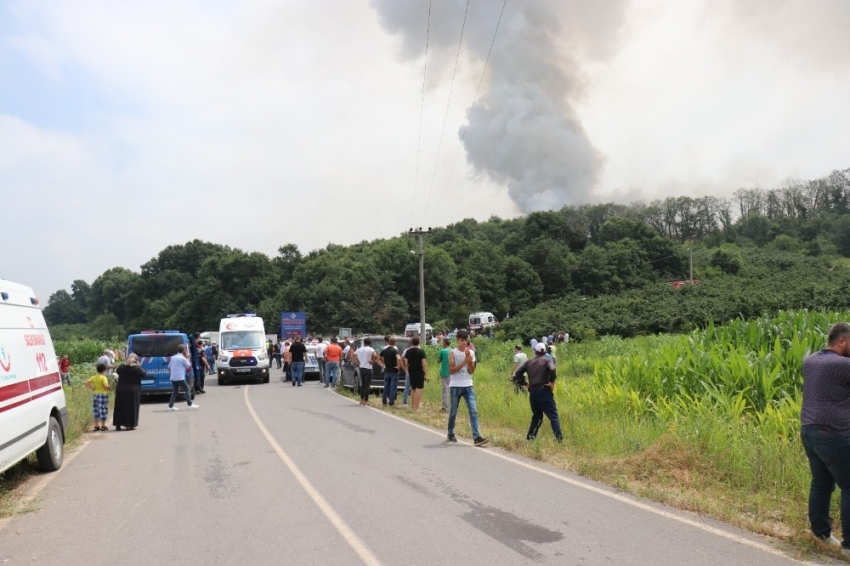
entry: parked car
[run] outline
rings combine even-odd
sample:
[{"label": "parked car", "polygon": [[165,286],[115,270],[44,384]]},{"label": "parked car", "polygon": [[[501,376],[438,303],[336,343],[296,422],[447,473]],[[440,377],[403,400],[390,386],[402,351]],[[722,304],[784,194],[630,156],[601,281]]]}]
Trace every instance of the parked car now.
[{"label": "parked car", "polygon": [[[340,382],[343,387],[351,388],[355,390],[359,390],[360,380],[360,368],[354,365],[350,359],[346,359],[343,363],[341,373]],[[386,345],[383,335],[367,335],[354,340],[351,344],[352,349],[356,351],[363,345],[363,340],[368,337],[371,341],[371,346],[379,355]],[[373,366],[373,375],[370,390],[377,391],[383,391],[383,370],[376,362]],[[395,345],[401,355],[410,345],[410,339],[403,337],[398,337]],[[403,376],[399,380],[398,389],[403,390],[405,386],[405,380]]]},{"label": "parked car", "polygon": [[314,378],[321,381],[322,377],[320,374],[318,362],[316,354],[317,350],[317,345],[311,344],[306,344],[307,352],[307,358],[304,369],[304,378],[305,380]]}]

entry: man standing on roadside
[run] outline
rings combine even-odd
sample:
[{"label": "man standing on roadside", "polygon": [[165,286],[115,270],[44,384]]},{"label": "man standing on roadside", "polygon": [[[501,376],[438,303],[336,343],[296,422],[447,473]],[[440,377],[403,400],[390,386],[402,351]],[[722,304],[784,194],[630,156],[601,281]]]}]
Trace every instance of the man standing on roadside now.
[{"label": "man standing on roadside", "polygon": [[399,368],[401,365],[401,360],[399,352],[395,345],[396,341],[395,336],[389,336],[386,340],[387,346],[380,352],[381,364],[384,370],[384,379],[382,395],[382,404],[385,408],[388,404],[393,407],[397,396],[397,392],[399,373]]},{"label": "man standing on roadside", "polygon": [[[801,435],[802,443],[809,461],[812,478],[809,494],[808,514],[812,533],[827,544],[841,548],[843,554],[850,554],[850,323],[840,322],[833,325],[829,330],[826,348],[809,356],[803,361],[802,370],[803,382],[801,420]],[[832,534],[830,511],[831,496],[837,484],[841,490],[840,508],[843,543]]]},{"label": "man standing on roadside", "polygon": [[107,349],[103,353],[97,360],[95,365],[99,364],[103,364],[107,368],[106,375],[111,376],[114,363],[113,360],[113,354],[111,350]]},{"label": "man standing on roadside", "polygon": [[342,355],[342,348],[338,345],[336,337],[332,337],[330,342],[325,351],[325,362],[327,377],[325,387],[336,387],[337,380],[339,377],[340,367],[340,363]]},{"label": "man standing on roadside", "polygon": [[307,359],[307,349],[302,340],[301,335],[294,337],[294,341],[289,350],[291,361],[291,373],[292,385],[300,387],[303,385],[305,363]]},{"label": "man standing on roadside", "polygon": [[427,379],[427,370],[426,353],[420,346],[420,337],[414,336],[411,341],[411,347],[407,349],[404,355],[405,359],[405,366],[408,371],[408,378],[412,391],[411,395],[412,407],[414,412],[418,411],[422,390]]},{"label": "man standing on roadside", "polygon": [[371,387],[371,382],[373,374],[373,363],[378,362],[379,358],[376,352],[371,346],[371,340],[368,338],[364,338],[362,346],[355,351],[355,364],[359,367],[360,381],[360,396],[361,398],[360,405],[367,406]]},{"label": "man standing on roadside", "polygon": [[457,441],[454,432],[455,423],[460,399],[464,399],[467,407],[475,446],[485,446],[489,441],[480,435],[476,399],[473,387],[472,375],[475,371],[475,360],[468,346],[468,334],[465,330],[461,330],[456,333],[458,346],[452,352],[449,360],[451,405],[449,415],[447,440],[452,443]]},{"label": "man standing on roadside", "polygon": [[319,372],[321,378],[320,383],[326,383],[327,377],[325,374],[325,350],[327,346],[324,342],[322,335],[317,338],[318,342],[316,349],[316,355]]},{"label": "man standing on roadside", "polygon": [[442,401],[441,412],[447,412],[449,408],[449,384],[450,380],[449,361],[452,351],[450,346],[452,342],[446,337],[442,339],[443,347],[438,355],[438,361],[440,364],[440,375],[442,391]]},{"label": "man standing on roadside", "polygon": [[214,368],[214,364],[215,364],[212,352],[212,343],[206,345],[204,349],[204,354],[207,360],[208,370],[209,375],[213,375],[215,372]]},{"label": "man standing on roadside", "polygon": [[[528,387],[532,416],[531,423],[527,435],[527,440],[534,440],[542,423],[544,414],[549,418],[556,440],[562,443],[562,435],[557,408],[553,393],[556,377],[556,370],[553,362],[546,354],[546,345],[542,342],[537,345],[535,357],[522,363],[515,372],[515,382]],[[527,372],[529,381],[524,378]]]},{"label": "man standing on roadside", "polygon": [[169,362],[169,369],[172,392],[168,407],[168,411],[174,411],[178,410],[174,405],[181,387],[183,389],[189,409],[196,409],[200,406],[194,403],[191,389],[186,379],[187,375],[193,370],[185,344],[180,344],[176,355],[172,356]]}]

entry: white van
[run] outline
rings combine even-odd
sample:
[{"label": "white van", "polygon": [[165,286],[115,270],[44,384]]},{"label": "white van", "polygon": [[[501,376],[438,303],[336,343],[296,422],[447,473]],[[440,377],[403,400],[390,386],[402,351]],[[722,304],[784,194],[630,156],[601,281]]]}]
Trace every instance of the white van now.
[{"label": "white van", "polygon": [[35,451],[39,465],[44,471],[55,471],[61,467],[64,455],[65,430],[68,424],[68,414],[54,347],[36,297],[31,288],[0,279],[0,474]]},{"label": "white van", "polygon": [[[405,337],[410,338],[414,336],[419,336],[421,331],[421,323],[408,323],[405,328],[404,335]],[[426,335],[426,342],[430,340],[433,335],[433,329],[430,324],[426,323],[425,325]]]},{"label": "white van", "polygon": [[266,347],[266,339],[263,319],[252,315],[230,315],[226,318],[221,319],[219,333],[219,354],[216,364],[216,369],[219,385],[225,385],[230,379],[260,379],[264,383],[269,383],[270,362]]},{"label": "white van", "polygon": [[468,326],[470,331],[482,332],[481,331],[495,326],[499,324],[499,322],[493,314],[489,312],[477,312],[469,315]]}]

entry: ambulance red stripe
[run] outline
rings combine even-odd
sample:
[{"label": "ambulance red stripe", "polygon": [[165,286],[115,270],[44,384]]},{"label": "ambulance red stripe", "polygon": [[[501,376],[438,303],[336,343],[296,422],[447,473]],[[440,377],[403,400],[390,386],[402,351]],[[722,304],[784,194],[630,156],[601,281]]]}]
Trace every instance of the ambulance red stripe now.
[{"label": "ambulance red stripe", "polygon": [[[14,403],[0,407],[0,412],[4,412],[49,394],[56,391],[61,390],[61,379],[58,372],[57,372],[33,378],[29,380],[5,386],[0,386],[0,403],[7,401],[14,398],[34,392],[34,394],[24,399],[20,399]],[[59,384],[53,387],[49,387],[54,384]],[[50,389],[42,390],[46,387]]]}]

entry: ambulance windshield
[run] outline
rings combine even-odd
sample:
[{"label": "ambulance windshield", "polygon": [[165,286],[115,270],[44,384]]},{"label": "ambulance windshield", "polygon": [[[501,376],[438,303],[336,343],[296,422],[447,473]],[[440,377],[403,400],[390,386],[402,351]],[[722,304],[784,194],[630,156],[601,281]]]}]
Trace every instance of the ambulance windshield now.
[{"label": "ambulance windshield", "polygon": [[246,349],[265,349],[265,337],[263,331],[233,331],[231,332],[225,332],[221,333],[220,338],[221,342],[220,347],[225,350]]}]

